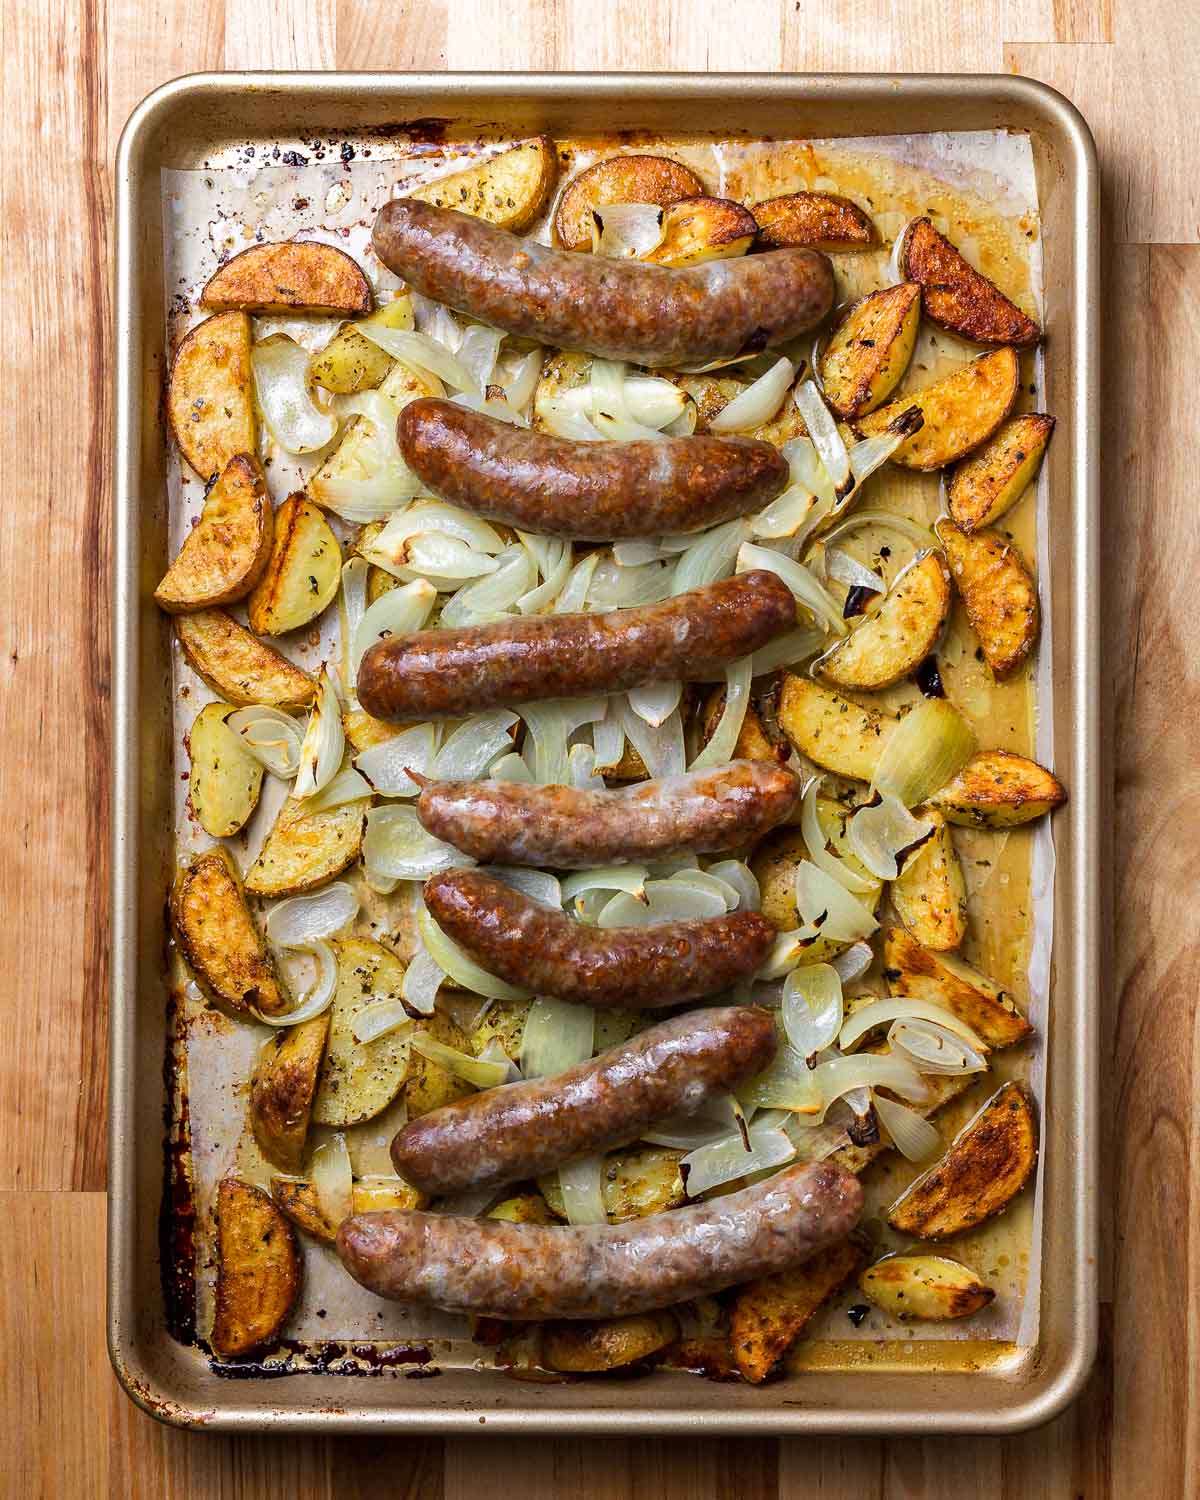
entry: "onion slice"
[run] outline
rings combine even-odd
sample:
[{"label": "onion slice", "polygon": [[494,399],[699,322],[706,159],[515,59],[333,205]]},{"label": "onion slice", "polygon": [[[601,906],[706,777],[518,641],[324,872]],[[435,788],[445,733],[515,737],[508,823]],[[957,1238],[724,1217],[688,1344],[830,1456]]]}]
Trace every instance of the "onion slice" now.
[{"label": "onion slice", "polygon": [[796,1150],[792,1140],[769,1116],[765,1122],[753,1121],[748,1128],[748,1145],[739,1132],[730,1134],[715,1142],[701,1146],[680,1160],[680,1169],[689,1198],[696,1198],[716,1187],[751,1174],[783,1166],[795,1156]]},{"label": "onion slice", "polygon": [[228,726],[238,734],[252,755],[274,775],[290,781],[299,771],[304,732],[299,722],[281,709],[265,705],[254,705],[235,710],[227,719]]},{"label": "onion slice", "polygon": [[354,764],[379,794],[390,797],[409,797],[417,795],[420,788],[408,773],[414,770],[423,776],[432,774],[436,750],[437,731],[433,724],[425,723],[408,727],[358,753]]},{"label": "onion slice", "polygon": [[833,941],[852,942],[869,936],[879,925],[873,913],[838,881],[811,861],[805,860],[796,865],[795,878],[798,917],[806,927]]},{"label": "onion slice", "polygon": [[593,253],[615,259],[640,259],[650,254],[662,244],[665,237],[664,210],[658,203],[608,203],[591,210],[591,240]]},{"label": "onion slice", "polygon": [[333,1000],[337,984],[337,964],[335,954],[326,942],[318,941],[308,945],[305,950],[316,960],[317,976],[312,989],[292,1010],[284,1014],[268,1016],[255,1009],[255,1017],[270,1027],[291,1027],[311,1020],[323,1013]]},{"label": "onion slice", "polygon": [[801,800],[801,830],[809,856],[813,863],[852,893],[862,895],[873,894],[877,889],[876,883],[852,870],[841,858],[828,849],[826,836],[820,824],[817,806],[817,797],[823,778],[818,776],[811,779],[804,788]]},{"label": "onion slice", "polygon": [[607,1218],[602,1191],[604,1161],[600,1155],[594,1155],[565,1164],[558,1169],[559,1184],[562,1192],[564,1212],[570,1225],[605,1223]]},{"label": "onion slice", "polygon": [[331,1225],[338,1226],[351,1215],[353,1207],[353,1176],[350,1156],[344,1134],[338,1132],[314,1151],[311,1164],[311,1179],[322,1214]]},{"label": "onion slice", "polygon": [[256,399],[265,424],[278,445],[289,453],[300,454],[317,451],[331,442],[337,431],[339,418],[333,413],[318,406],[312,396],[308,380],[309,352],[286,335],[276,334],[251,348],[251,359]]},{"label": "onion slice", "polygon": [[786,583],[798,600],[827,632],[836,635],[847,635],[848,628],[842,616],[841,607],[808,569],[801,563],[776,550],[746,542],[740,547],[737,557],[737,572],[759,569],[775,572]]},{"label": "onion slice", "polygon": [[721,716],[708,742],[694,759],[690,769],[694,771],[727,763],[733,758],[749,705],[753,666],[751,657],[745,657],[726,666],[726,690]]},{"label": "onion slice", "polygon": [[534,1001],[526,1019],[520,1051],[520,1067],[525,1078],[541,1077],[559,1073],[591,1057],[594,1044],[595,1012],[589,1007],[549,998],[539,998]]},{"label": "onion slice", "polygon": [[452,846],[430,835],[419,822],[415,809],[407,805],[376,806],[368,811],[362,850],[364,866],[378,875],[391,880],[423,880],[443,870],[472,865],[476,862]]},{"label": "onion slice", "polygon": [[426,1032],[419,1030],[414,1033],[410,1044],[413,1050],[479,1089],[489,1089],[505,1083],[508,1077],[508,1065],[471,1056],[436,1040]]},{"label": "onion slice", "polygon": [[941,1145],[940,1133],[932,1124],[917,1112],[877,1092],[873,1097],[874,1108],[896,1149],[909,1160],[918,1163],[929,1160],[939,1152]]},{"label": "onion slice", "polygon": [[916,1102],[927,1102],[930,1096],[929,1090],[912,1064],[904,1058],[891,1054],[857,1054],[850,1056],[835,1056],[820,1063],[814,1071],[824,1102],[822,1117],[834,1101],[858,1088],[883,1086]]},{"label": "onion slice", "polygon": [[781,356],[769,370],[731,400],[709,423],[709,430],[714,433],[731,433],[748,430],[765,424],[775,417],[785,400],[794,378],[795,368],[791,360]]},{"label": "onion slice", "polygon": [[511,1000],[521,1000],[528,997],[528,992],[488,973],[464,952],[440,927],[422,903],[417,912],[417,928],[429,957],[459,988],[491,998]]},{"label": "onion slice", "polygon": [[898,855],[924,842],[934,833],[934,824],[914,817],[904,804],[891,793],[883,793],[878,802],[859,807],[847,824],[847,841],[852,852],[872,874],[883,880],[895,880],[899,874]]},{"label": "onion slice", "polygon": [[976,740],[972,729],[946,699],[920,699],[890,734],[884,745],[872,782],[873,791],[892,794],[907,808],[921,803],[956,775],[975,752]]},{"label": "onion slice", "polygon": [[305,948],[318,941],[333,937],[355,919],[359,910],[359,899],[350,885],[339,880],[314,893],[290,898],[275,905],[268,914],[265,925],[267,939],[274,946],[284,948]]},{"label": "onion slice", "polygon": [[840,977],[831,965],[822,963],[798,966],[785,978],[782,1000],[782,1017],[790,1045],[801,1058],[811,1058],[833,1044],[838,1035],[843,1020],[843,997]]},{"label": "onion slice", "polygon": [[318,677],[318,692],[301,745],[299,770],[293,788],[293,796],[299,799],[311,797],[329,784],[341,767],[345,746],[340,700],[327,668],[323,664]]},{"label": "onion slice", "polygon": [[403,1025],[414,1025],[402,1000],[384,998],[369,1003],[355,1013],[352,1025],[354,1040],[360,1044],[366,1044],[394,1031]]}]

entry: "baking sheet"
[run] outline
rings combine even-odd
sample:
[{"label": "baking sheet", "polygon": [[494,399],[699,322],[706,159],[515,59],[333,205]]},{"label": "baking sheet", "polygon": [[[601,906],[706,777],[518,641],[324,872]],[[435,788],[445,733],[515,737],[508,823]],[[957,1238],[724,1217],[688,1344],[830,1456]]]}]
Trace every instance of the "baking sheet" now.
[{"label": "baking sheet", "polygon": [[[220,259],[259,239],[314,238],[338,245],[359,260],[378,291],[397,284],[369,249],[370,228],[378,208],[407,182],[436,176],[490,145],[440,146],[397,143],[398,158],[333,160],[257,158],[232,169],[163,173],[165,276],[170,341],[199,317],[186,311]],[[805,188],[846,191],[847,168],[867,155],[888,163],[910,186],[927,174],[1024,229],[1030,286],[1040,307],[1041,272],[1033,159],[1027,136],[1006,132],[962,132],[859,140],[718,144],[693,139],[663,144],[697,169],[713,192],[742,198]],[[245,1079],[267,1030],[214,1017],[191,986],[182,1005],[200,1237],[211,1236],[211,1207],[217,1181],[233,1165],[250,1180],[264,1181],[265,1169],[244,1133]],[[1038,1191],[954,1249],[998,1287],[996,1303],[966,1324],[920,1325],[920,1338],[993,1338],[1032,1346],[1037,1336],[1040,1169]],[[346,1278],[329,1252],[305,1240],[306,1293],[288,1334],[296,1339],[365,1338],[441,1339],[461,1334],[461,1323],[443,1316],[380,1302]],[[1008,839],[1028,848],[1033,940],[1013,953],[983,951],[978,960],[1024,999],[1039,1039],[1018,1059],[1040,1103],[1043,1097],[1043,1050],[1052,927],[1053,842],[1047,822]],[[1035,692],[1044,710],[1032,726],[1016,723],[1006,743],[1052,765],[1045,510],[1048,495],[1044,475],[1037,496],[1036,541],[1044,620]],[[184,735],[200,706],[213,696],[175,654],[176,814],[180,860],[211,843],[188,816]],[[811,1327],[811,1340],[912,1340],[918,1330],[891,1323],[876,1309],[858,1329],[844,1316],[848,1298],[828,1305]],[[172,556],[201,508],[204,489],[172,456],[169,473]],[[336,611],[329,611],[320,631],[284,641],[283,650],[310,670],[336,654]],[[243,870],[252,861],[284,792],[268,776],[262,806],[242,836],[229,842]],[[300,484],[320,456],[299,462],[268,447],[263,454],[275,503]],[[314,349],[326,340],[335,319],[257,318],[256,336],[283,330]],[[975,351],[926,326],[914,364],[957,360]],[[914,1172],[902,1166],[896,1174],[870,1173],[868,1222]],[[212,1272],[210,1244],[202,1243],[198,1257],[198,1327],[208,1327]],[[996,836],[971,835],[959,841],[975,908],[985,899],[984,878],[972,862],[970,844]],[[950,695],[971,715],[972,662],[964,653]],[[871,208],[886,239],[910,214]],[[840,293],[854,294],[852,257],[838,258]],[[576,150],[573,167],[584,165],[606,145]],[[901,503],[904,477],[890,470],[888,481]],[[389,927],[403,931],[403,910],[387,911]],[[881,478],[873,482],[870,504],[880,503]],[[1034,382],[1041,388],[1039,353]]]}]

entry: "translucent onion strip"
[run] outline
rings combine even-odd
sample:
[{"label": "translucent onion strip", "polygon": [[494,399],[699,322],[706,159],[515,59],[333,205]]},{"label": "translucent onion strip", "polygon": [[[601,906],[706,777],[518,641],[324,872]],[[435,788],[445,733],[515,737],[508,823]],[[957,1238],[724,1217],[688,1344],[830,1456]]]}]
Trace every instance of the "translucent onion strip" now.
[{"label": "translucent onion strip", "polygon": [[330,783],[341,767],[345,746],[345,738],[338,695],[328,670],[322,665],[318,681],[318,694],[301,744],[299,769],[293,788],[293,795],[298,798],[308,798],[320,791]]},{"label": "translucent onion strip", "polygon": [[744,543],[739,550],[737,558],[737,572],[743,572],[758,569],[772,571],[782,578],[802,605],[811,612],[819,624],[830,634],[845,635],[848,630],[838,603],[804,565],[778,551],[751,543]]},{"label": "translucent onion strip", "polygon": [[663,207],[650,203],[613,203],[591,209],[592,253],[617,259],[646,257],[661,245],[665,236]]},{"label": "translucent onion strip", "polygon": [[476,1058],[440,1042],[425,1032],[418,1030],[413,1035],[410,1044],[413,1050],[479,1089],[488,1089],[506,1083],[508,1075],[508,1064]]},{"label": "translucent onion strip", "polygon": [[572,1004],[551,998],[538,998],[531,1006],[525,1023],[520,1052],[520,1066],[525,1079],[557,1074],[591,1057],[594,1043],[595,1013],[590,1007]]},{"label": "translucent onion strip", "polygon": [[848,451],[834,419],[825,404],[814,382],[809,378],[798,384],[794,393],[794,401],[805,423],[810,438],[832,483],[836,498],[841,499],[854,487]]},{"label": "translucent onion strip", "polygon": [[373,789],[369,782],[356,770],[347,765],[342,767],[324,789],[306,801],[306,810],[313,812],[326,811],[371,797]]},{"label": "translucent onion strip", "polygon": [[473,780],[482,777],[496,758],[512,748],[511,730],[518,720],[517,714],[512,710],[496,709],[473,716],[454,728],[434,758],[430,774],[439,780]]},{"label": "translucent onion strip", "polygon": [[356,679],[358,663],[354,648],[356,635],[367,607],[366,595],[369,566],[363,557],[354,556],[343,565],[341,587],[337,597],[339,625],[340,660],[343,694],[349,700],[356,701]]},{"label": "translucent onion strip", "polygon": [[803,1058],[810,1058],[834,1044],[843,1020],[843,997],[840,977],[832,966],[823,963],[796,967],[784,980],[782,1002],[782,1014],[785,1030],[792,1048]]},{"label": "translucent onion strip", "polygon": [[447,869],[472,865],[474,861],[452,846],[437,839],[422,827],[413,808],[403,805],[376,806],[368,812],[362,850],[364,866],[377,875],[394,880],[424,880],[434,874]]},{"label": "translucent onion strip", "polygon": [[419,940],[416,953],[406,969],[401,990],[402,998],[408,1006],[422,1014],[431,1014],[434,1010],[437,994],[446,976]]},{"label": "translucent onion strip", "polygon": [[364,335],[402,363],[418,372],[431,372],[453,390],[480,391],[480,385],[466,364],[444,345],[425,333],[389,328],[365,323],[357,326]]},{"label": "translucent onion strip", "polygon": [[946,699],[920,699],[892,731],[886,740],[872,782],[873,790],[892,793],[906,808],[919,804],[957,775],[977,748],[973,730]]},{"label": "translucent onion strip", "polygon": [[470,992],[497,999],[518,1000],[527,998],[528,992],[488,973],[445,934],[423,905],[418,908],[417,917],[418,932],[429,956],[457,986]]},{"label": "translucent onion strip", "polygon": [[768,1068],[740,1087],[739,1098],[745,1108],[772,1108],[812,1116],[820,1113],[823,1102],[813,1069],[809,1067],[804,1055],[785,1043],[780,1047]]},{"label": "translucent onion strip", "polygon": [[732,400],[709,422],[709,430],[714,433],[734,433],[762,426],[774,418],[783,404],[794,377],[795,368],[791,360],[781,356],[772,367]]},{"label": "translucent onion strip", "polygon": [[939,1153],[942,1139],[937,1128],[915,1111],[881,1094],[873,1094],[873,1105],[878,1116],[897,1150],[909,1160],[916,1163],[927,1161]]},{"label": "translucent onion strip", "polygon": [[316,961],[317,975],[312,989],[292,1010],[282,1015],[267,1016],[256,1010],[256,1018],[271,1027],[291,1027],[308,1021],[323,1013],[332,1002],[337,987],[337,966],[335,954],[325,941],[310,943],[305,949]]},{"label": "translucent onion strip", "polygon": [[357,768],[380,794],[391,797],[408,797],[417,795],[420,789],[408,774],[411,769],[425,775],[432,775],[436,749],[437,732],[434,725],[426,723],[408,727],[360,752],[355,761]]},{"label": "translucent onion strip", "polygon": [[355,631],[351,659],[352,672],[355,679],[362,659],[369,647],[390,636],[412,634],[424,627],[437,599],[437,589],[425,579],[418,579],[389,590],[367,607]]},{"label": "translucent onion strip", "polygon": [[795,879],[798,915],[802,924],[835,941],[851,942],[869,936],[879,925],[872,912],[838,881],[810,861],[804,860],[796,866]]},{"label": "translucent onion strip", "polygon": [[395,1031],[402,1026],[411,1026],[415,1024],[411,1019],[402,1000],[388,998],[371,1002],[356,1012],[352,1025],[353,1038],[360,1044],[365,1044]]},{"label": "translucent onion strip", "polygon": [[562,1192],[564,1212],[570,1225],[583,1225],[607,1222],[602,1190],[604,1163],[602,1156],[595,1155],[562,1165],[558,1171],[559,1184]]},{"label": "translucent onion strip", "polygon": [[801,801],[801,829],[809,857],[813,863],[852,893],[863,895],[875,893],[876,883],[850,869],[843,860],[828,849],[826,836],[820,824],[817,808],[817,798],[822,781],[822,777],[813,777],[804,788]]},{"label": "translucent onion strip", "polygon": [[266,935],[271,945],[284,948],[304,948],[317,941],[333,937],[347,926],[358,915],[359,901],[352,887],[343,881],[337,881],[314,893],[290,898],[275,905],[268,914],[265,925]]},{"label": "translucent onion strip", "polygon": [[774,1123],[763,1125],[753,1121],[749,1128],[749,1150],[740,1134],[734,1133],[714,1143],[701,1146],[682,1159],[680,1166],[689,1198],[696,1198],[716,1187],[754,1173],[782,1166],[795,1156],[796,1148],[786,1133]]},{"label": "translucent onion strip", "polygon": [[927,839],[934,829],[932,822],[916,819],[892,793],[883,793],[879,802],[860,807],[847,823],[847,843],[854,854],[878,879],[895,880],[899,872],[898,857],[900,853]]},{"label": "translucent onion strip", "polygon": [[335,414],[318,406],[312,396],[308,382],[309,352],[286,336],[279,333],[251,347],[251,360],[256,398],[265,424],[276,442],[289,453],[300,454],[317,451],[331,442],[337,431],[338,420]]},{"label": "translucent onion strip", "polygon": [[726,666],[726,688],[721,716],[708,742],[694,759],[690,769],[697,770],[724,764],[732,760],[749,705],[753,665],[751,658],[745,657]]},{"label": "translucent onion strip", "polygon": [[658,727],[678,708],[682,694],[682,684],[679,680],[647,684],[628,691],[628,702],[635,713],[653,727]]},{"label": "translucent onion strip", "polygon": [[255,705],[235,710],[226,721],[229,727],[240,736],[249,751],[274,775],[285,780],[294,779],[299,769],[304,730],[294,717],[273,706]]},{"label": "translucent onion strip", "polygon": [[311,1163],[311,1179],[322,1215],[331,1225],[338,1226],[353,1212],[353,1177],[351,1161],[345,1137],[340,1131],[314,1151]]},{"label": "translucent onion strip", "polygon": [[907,1056],[921,1073],[957,1075],[986,1071],[987,1065],[985,1054],[969,1046],[944,1025],[928,1021],[905,1018],[894,1021],[887,1038],[894,1051]]},{"label": "translucent onion strip", "polygon": [[847,1057],[839,1056],[820,1063],[814,1071],[824,1102],[823,1115],[834,1101],[858,1088],[883,1086],[915,1102],[927,1102],[930,1096],[928,1089],[911,1063],[900,1057],[888,1054],[858,1054]]}]

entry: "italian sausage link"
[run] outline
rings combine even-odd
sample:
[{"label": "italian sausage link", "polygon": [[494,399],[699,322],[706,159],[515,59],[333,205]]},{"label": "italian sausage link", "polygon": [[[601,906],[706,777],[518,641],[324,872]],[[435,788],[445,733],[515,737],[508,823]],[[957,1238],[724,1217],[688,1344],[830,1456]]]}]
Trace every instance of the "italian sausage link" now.
[{"label": "italian sausage link", "polygon": [[686,1012],[654,1026],[627,1041],[559,1074],[493,1088],[423,1114],[400,1130],[392,1141],[391,1156],[398,1172],[417,1189],[435,1196],[529,1179],[563,1163],[636,1141],[652,1123],[675,1114],[692,1114],[709,1099],[768,1066],[777,1049],[777,1032],[770,1013],[758,1007],[724,1007]]},{"label": "italian sausage link", "polygon": [[791,814],[799,794],[800,782],[790,769],[767,762],[740,760],[722,766],[605,791],[489,780],[425,783],[415,808],[425,830],[482,862],[566,869],[653,860],[683,852],[707,854],[754,842]]},{"label": "italian sausage link", "polygon": [[749,654],[796,624],[796,603],[788,587],[773,573],[755,570],[651,604],[591,614],[538,615],[461,628],[434,629],[380,640],[365,653],[358,671],[357,686],[361,706],[375,718],[398,721],[461,716],[492,707],[616,692],[652,681],[719,676],[723,664]]},{"label": "italian sausage link", "polygon": [[435,874],[425,883],[424,896],[427,908],[440,927],[490,973],[534,992],[597,1007],[651,1008],[675,1005],[717,993],[753,973],[762,965],[775,939],[775,928],[757,912],[736,912],[719,917],[628,928],[592,928],[528,897],[482,871],[458,869]]},{"label": "italian sausage link", "polygon": [[559,347],[652,365],[697,363],[763,349],[809,331],[830,311],[835,285],[829,258],[814,250],[790,248],[676,270],[548,248],[477,219],[411,199],[395,199],[381,209],[373,230],[373,247],[386,266],[419,292],[500,329]]},{"label": "italian sausage link", "polygon": [[430,489],[445,499],[494,520],[539,533],[596,541],[696,531],[761,508],[787,488],[789,468],[781,453],[769,443],[748,438],[706,436],[625,442],[569,441],[507,423],[444,400],[424,397],[407,405],[400,413],[396,433],[407,464]]},{"label": "italian sausage link", "polygon": [[511,1319],[615,1317],[665,1307],[751,1279],[790,1270],[852,1231],[862,1209],[862,1189],[856,1177],[830,1162],[797,1165],[737,1193],[617,1225],[557,1227],[399,1211],[369,1213],[345,1219],[337,1235],[337,1250],[350,1275],[378,1296],[464,1313],[476,1313]]}]

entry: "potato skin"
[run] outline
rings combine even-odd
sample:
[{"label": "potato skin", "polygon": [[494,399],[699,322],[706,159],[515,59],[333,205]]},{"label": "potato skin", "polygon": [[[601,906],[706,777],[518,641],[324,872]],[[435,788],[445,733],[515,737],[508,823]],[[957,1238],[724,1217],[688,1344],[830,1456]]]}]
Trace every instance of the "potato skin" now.
[{"label": "potato skin", "polygon": [[1028,658],[1039,635],[1040,615],[1037,588],[1015,544],[991,527],[965,534],[948,521],[938,524],[938,535],[943,544],[954,582],[993,675],[1001,681],[1016,672]]},{"label": "potato skin", "polygon": [[335,597],[341,582],[341,546],[320,509],[300,493],[292,494],[280,508],[276,518],[274,542],[268,563],[248,602],[248,618],[252,630],[258,635],[279,635],[300,628],[318,617]]},{"label": "potato skin", "polygon": [[315,695],[316,684],[309,675],[242,626],[223,610],[213,609],[175,616],[175,633],[189,664],[217,695],[234,705],[264,704],[289,709],[308,707]]},{"label": "potato skin", "polygon": [[[782,764],[786,763],[788,756],[787,745],[774,742],[769,735],[756,707],[751,703],[748,707],[730,759],[747,759]],[[701,745],[707,745],[718,725],[725,706],[725,688],[717,688],[710,694],[703,707],[701,719]]]},{"label": "potato skin", "polygon": [[927,800],[950,822],[965,827],[1008,828],[1032,821],[1053,811],[1067,801],[1067,791],[1050,771],[1024,756],[1005,750],[989,750],[976,753],[953,780]]},{"label": "potato skin", "polygon": [[328,1011],[309,1021],[276,1034],[266,1044],[251,1079],[250,1120],[255,1139],[266,1159],[292,1173],[300,1169],[319,1073],[329,1031],[330,1016]]},{"label": "potato skin", "polygon": [[252,391],[250,319],[245,312],[232,311],[214,314],[190,330],[177,348],[168,382],[167,403],[169,421],[184,460],[203,480],[221,472],[236,455],[257,451],[257,424]]},{"label": "potato skin", "polygon": [[568,1373],[594,1373],[620,1368],[649,1357],[675,1341],[679,1333],[678,1321],[668,1309],[595,1322],[553,1322],[543,1325],[542,1360],[548,1368]]},{"label": "potato skin", "polygon": [[215,1320],[210,1339],[213,1352],[224,1359],[248,1355],[275,1340],[289,1317],[300,1292],[302,1268],[292,1228],[277,1206],[258,1187],[227,1177],[219,1185],[216,1211],[218,1255]]},{"label": "potato skin", "polygon": [[1038,342],[1042,334],[1036,322],[1016,306],[989,279],[974,269],[927,218],[918,218],[907,228],[901,259],[904,276],[922,287],[923,312],[933,323],[976,343],[992,345],[1030,346]]},{"label": "potato skin", "polygon": [[890,395],[904,375],[916,345],[920,319],[920,288],[909,282],[871,292],[851,308],[832,335],[821,359],[822,387],[828,406],[845,421],[862,416],[877,408]]},{"label": "potato skin", "polygon": [[[271,1196],[277,1207],[295,1225],[319,1241],[331,1245],[335,1242],[338,1226],[332,1223],[323,1212],[313,1183],[274,1176],[271,1180]],[[424,1207],[428,1199],[415,1189],[397,1179],[394,1185],[389,1179],[360,1179],[352,1185],[352,1211],[355,1215],[384,1210],[415,1210]]]},{"label": "potato skin", "polygon": [[284,1013],[292,1003],[276,975],[270,956],[246,903],[241,882],[227,849],[218,847],[201,854],[178,873],[171,892],[170,913],[179,948],[203,991],[238,1014],[250,1016],[255,1009],[270,1016]]},{"label": "potato skin", "polygon": [[540,136],[473,166],[414,188],[406,195],[435,205],[470,214],[514,232],[527,228],[541,210],[557,175],[557,163],[554,142],[545,136]]},{"label": "potato skin", "polygon": [[1019,388],[1019,360],[1014,348],[1006,347],[981,356],[920,391],[907,393],[855,423],[855,431],[862,437],[882,434],[893,420],[910,407],[918,407],[924,419],[924,425],[894,451],[889,461],[901,466],[927,472],[944,467],[976,449],[993,435],[1013,407]]},{"label": "potato skin", "polygon": [[862,1271],[857,1282],[862,1292],[888,1313],[901,1320],[946,1321],[971,1315],[991,1303],[995,1297],[995,1290],[983,1282],[967,1267],[946,1257],[922,1255],[890,1255]]},{"label": "potato skin", "polygon": [[941,634],[951,603],[950,575],[940,554],[934,550],[916,559],[892,584],[880,607],[818,659],[813,668],[814,676],[848,690],[873,691],[889,686],[908,676],[933,649]]},{"label": "potato skin", "polygon": [[155,591],[155,603],[170,614],[211,608],[243,599],[255,586],[268,565],[274,532],[274,514],[263,471],[252,454],[237,454],[226,465],[207,496],[197,525],[192,530]]},{"label": "potato skin", "polygon": [[210,310],[281,314],[291,312],[365,314],[372,308],[371,284],[357,263],[341,249],[316,241],[289,241],[254,245],[232,257],[210,279],[199,296],[200,307]]},{"label": "potato skin", "polygon": [[650,202],[664,207],[681,199],[704,197],[704,186],[695,173],[680,163],[664,156],[636,154],[616,156],[594,164],[581,172],[568,184],[559,202],[555,217],[555,236],[559,245],[568,250],[589,250],[591,245],[591,210],[612,203]]},{"label": "potato skin", "polygon": [[758,246],[769,249],[803,246],[827,252],[867,249],[878,243],[878,235],[872,220],[853,201],[839,195],[814,192],[799,192],[753,203],[751,210],[758,226]]},{"label": "potato skin", "polygon": [[1036,476],[1055,427],[1055,417],[1040,413],[1025,413],[1008,419],[984,448],[955,466],[947,484],[947,506],[952,519],[962,532],[969,533],[994,523],[1016,504]]},{"label": "potato skin", "polygon": [[1032,1034],[1032,1026],[1020,1012],[1009,994],[959,958],[925,944],[905,928],[893,927],[886,932],[884,942],[884,974],[891,994],[923,1000],[943,1006],[973,1030],[989,1048],[1003,1048],[1019,1043]]},{"label": "potato skin", "polygon": [[820,1306],[849,1280],[868,1258],[865,1250],[851,1238],[824,1249],[795,1270],[749,1282],[734,1292],[730,1317],[730,1344],[739,1372],[750,1383],[762,1383],[799,1336]]}]

